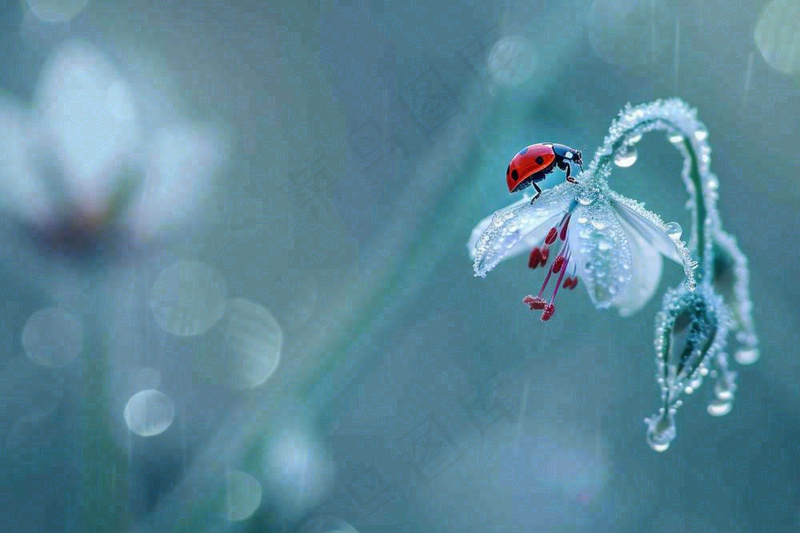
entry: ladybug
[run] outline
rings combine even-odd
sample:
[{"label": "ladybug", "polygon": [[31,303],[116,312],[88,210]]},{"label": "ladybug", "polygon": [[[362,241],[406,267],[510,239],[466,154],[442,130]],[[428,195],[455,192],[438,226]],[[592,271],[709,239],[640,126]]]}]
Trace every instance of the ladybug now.
[{"label": "ladybug", "polygon": [[531,185],[537,190],[530,204],[540,196],[541,190],[536,183],[545,179],[547,175],[556,167],[566,172],[566,180],[572,183],[577,183],[571,176],[571,170],[570,163],[576,163],[582,168],[582,157],[581,152],[565,145],[547,142],[535,144],[526,147],[519,151],[512,159],[507,169],[507,182],[508,188],[511,193],[519,191]]}]

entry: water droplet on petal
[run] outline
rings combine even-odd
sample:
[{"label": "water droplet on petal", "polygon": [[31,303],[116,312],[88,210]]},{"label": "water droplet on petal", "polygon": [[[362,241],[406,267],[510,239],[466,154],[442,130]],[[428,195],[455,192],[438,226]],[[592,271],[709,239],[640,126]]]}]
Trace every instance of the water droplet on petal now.
[{"label": "water droplet on petal", "polygon": [[749,365],[755,363],[760,357],[760,352],[758,348],[743,348],[738,350],[734,353],[734,357],[736,361],[740,364],[745,365]]},{"label": "water droplet on petal", "polygon": [[668,134],[667,138],[670,143],[675,144],[679,144],[684,140],[683,135],[677,132],[672,132]]},{"label": "water droplet on petal", "polygon": [[626,148],[622,149],[615,155],[614,159],[614,163],[618,166],[622,168],[626,168],[632,166],[636,161],[638,157],[638,151],[633,147],[631,146]]},{"label": "water droplet on petal", "polygon": [[715,399],[709,404],[707,409],[710,415],[719,417],[728,414],[732,409],[732,401],[728,400]]},{"label": "water droplet on petal", "polygon": [[679,240],[682,235],[682,228],[679,223],[673,221],[666,224],[666,232],[669,237],[673,240]]},{"label": "water droplet on petal", "polygon": [[585,216],[581,216],[577,218],[577,222],[580,224],[585,224],[588,222],[588,218]]},{"label": "water droplet on petal", "polygon": [[125,407],[123,415],[127,425],[132,432],[144,437],[155,436],[167,430],[174,420],[175,410],[173,402],[168,396],[157,390],[148,389],[138,392],[131,397]]},{"label": "water droplet on petal", "polygon": [[700,128],[694,132],[694,136],[696,140],[701,141],[705,140],[708,136],[708,132],[705,128]]},{"label": "water droplet on petal", "polygon": [[598,241],[597,245],[599,250],[602,251],[606,251],[612,248],[612,244],[607,238],[603,237],[601,237]]},{"label": "water droplet on petal", "polygon": [[593,227],[599,230],[603,230],[606,226],[605,222],[601,220],[597,219],[592,219],[591,223]]}]

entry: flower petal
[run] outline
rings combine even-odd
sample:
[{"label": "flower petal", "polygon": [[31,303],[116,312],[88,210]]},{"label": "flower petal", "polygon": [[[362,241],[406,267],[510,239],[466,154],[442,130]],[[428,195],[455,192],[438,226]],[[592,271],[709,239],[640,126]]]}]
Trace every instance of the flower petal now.
[{"label": "flower petal", "polygon": [[604,201],[597,201],[587,206],[579,205],[572,214],[567,237],[567,243],[579,277],[584,281],[593,303],[599,308],[607,308],[626,291],[631,278],[632,264],[630,247],[624,231],[608,203]]},{"label": "flower petal", "polygon": [[661,255],[648,239],[627,222],[626,218],[621,216],[617,212],[617,217],[626,235],[631,251],[631,279],[626,290],[614,301],[614,305],[618,308],[620,315],[626,317],[635,313],[645,306],[655,292],[660,281],[663,265]]},{"label": "flower petal", "polygon": [[53,215],[54,209],[45,184],[41,179],[34,166],[32,151],[36,144],[34,125],[30,118],[29,112],[16,102],[0,96],[0,201],[3,209],[17,216],[26,222],[43,226]]},{"label": "flower petal", "polygon": [[208,191],[210,182],[222,162],[225,151],[222,136],[211,126],[192,124],[180,124],[158,131],[148,151],[145,181],[140,195],[133,204],[128,216],[130,227],[137,238],[145,240],[169,226],[185,222]]},{"label": "flower petal", "polygon": [[665,231],[657,225],[655,221],[646,216],[643,208],[635,202],[620,195],[616,194],[612,196],[612,205],[621,220],[624,220],[640,234],[660,253],[679,264],[683,263],[680,245],[674,240],[669,237]]},{"label": "flower petal", "polygon": [[110,195],[114,192],[114,181],[120,165],[127,163],[125,156],[135,148],[140,138],[132,91],[109,62],[91,46],[73,41],[60,48],[43,69],[35,98],[36,106],[42,114],[43,126],[48,131],[57,156],[62,164],[68,194],[85,209],[101,211]]},{"label": "flower petal", "polygon": [[544,191],[532,206],[529,198],[524,198],[495,212],[491,217],[480,222],[473,231],[468,245],[473,258],[475,275],[483,277],[501,261],[529,250],[540,243],[549,229],[556,225],[569,210],[574,199],[575,187],[571,184],[566,183]]}]

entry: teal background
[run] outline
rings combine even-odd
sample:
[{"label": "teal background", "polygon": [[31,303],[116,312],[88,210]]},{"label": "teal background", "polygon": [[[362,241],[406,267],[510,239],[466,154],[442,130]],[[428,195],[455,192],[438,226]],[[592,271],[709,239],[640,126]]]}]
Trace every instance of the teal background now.
[{"label": "teal background", "polygon": [[[764,2],[597,0],[436,3],[432,1],[169,2],[140,0],[92,2],[69,23],[49,25],[32,19],[25,4],[5,0],[0,11],[0,89],[29,102],[44,62],[60,42],[76,37],[88,40],[113,59],[127,79],[149,83],[185,115],[224,123],[234,139],[225,170],[192,228],[157,253],[123,265],[103,257],[82,264],[84,304],[98,362],[118,335],[139,339],[117,348],[110,362],[43,370],[26,360],[19,337],[28,316],[51,301],[53,256],[43,253],[34,264],[1,263],[0,353],[0,521],[3,531],[119,531],[324,531],[312,518],[334,514],[361,532],[660,531],[789,532],[800,529],[800,452],[797,249],[800,99],[797,77],[776,71],[764,60],[752,37]],[[709,384],[687,399],[677,416],[678,438],[667,452],[657,455],[645,444],[643,419],[657,409],[653,333],[660,295],[632,318],[594,309],[582,288],[561,296],[555,318],[544,325],[519,302],[542,282],[521,257],[502,264],[485,279],[474,278],[465,245],[474,223],[511,201],[502,176],[510,157],[525,145],[548,140],[583,148],[588,161],[622,105],[671,96],[685,98],[708,128],[723,226],[736,236],[751,265],[751,290],[763,357],[756,365],[740,368],[734,410],[722,419],[708,416]],[[255,391],[233,392],[206,381],[193,355],[204,349],[203,338],[179,339],[160,331],[146,305],[156,275],[175,258],[201,259],[224,274],[230,297],[245,297],[270,308],[285,332],[279,372]],[[641,141],[635,166],[614,171],[610,186],[689,230],[680,157],[659,133]],[[126,361],[144,362],[161,370],[162,387],[179,405],[176,420],[166,433],[149,439],[126,437],[118,372]],[[260,509],[246,522],[229,524],[219,510],[225,465],[252,473],[265,487]],[[308,436],[325,460],[281,473],[273,487],[261,455],[288,428]],[[530,45],[530,78],[512,86],[500,81],[510,68],[491,69],[487,60],[495,42],[506,36],[522,36]],[[111,491],[80,481],[105,457],[118,455],[126,465],[125,486]],[[50,394],[59,407],[8,443],[15,424]],[[87,446],[86,417],[96,417],[110,436],[98,449]],[[85,411],[91,378],[99,375],[109,394]],[[681,270],[671,266],[659,292],[680,282]],[[3,250],[25,246],[8,237]]]}]

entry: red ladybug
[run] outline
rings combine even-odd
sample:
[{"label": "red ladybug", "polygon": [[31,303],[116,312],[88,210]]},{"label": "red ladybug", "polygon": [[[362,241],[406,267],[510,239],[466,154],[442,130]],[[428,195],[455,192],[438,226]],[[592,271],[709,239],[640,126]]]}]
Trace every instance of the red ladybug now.
[{"label": "red ladybug", "polygon": [[532,198],[531,203],[539,197],[541,190],[536,183],[543,180],[556,167],[566,172],[566,180],[572,183],[577,183],[571,176],[571,170],[570,163],[578,164],[582,168],[582,157],[581,152],[562,144],[548,143],[537,143],[522,149],[513,157],[507,169],[507,183],[509,192],[517,192],[531,185],[536,189],[536,195]]}]

